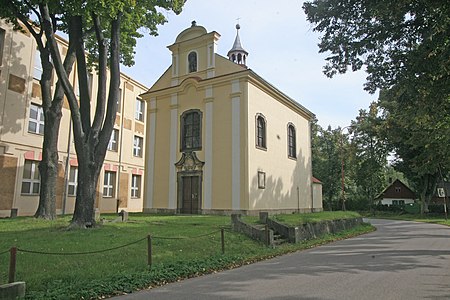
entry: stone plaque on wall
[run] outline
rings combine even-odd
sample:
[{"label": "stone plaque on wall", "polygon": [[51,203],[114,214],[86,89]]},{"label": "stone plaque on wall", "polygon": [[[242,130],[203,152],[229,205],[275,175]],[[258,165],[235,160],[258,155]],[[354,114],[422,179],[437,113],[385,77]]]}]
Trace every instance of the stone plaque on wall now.
[{"label": "stone plaque on wall", "polygon": [[127,128],[125,129],[131,130],[132,126],[132,120],[124,118],[124,128]]},{"label": "stone plaque on wall", "polygon": [[9,78],[8,89],[13,91],[19,93],[23,94],[25,90],[25,83],[26,83],[25,79],[22,78],[14,75],[12,74],[10,74]]},{"label": "stone plaque on wall", "polygon": [[32,97],[34,98],[38,98],[36,97],[42,98],[42,94],[40,84],[39,84],[35,82],[33,82],[32,89]]},{"label": "stone plaque on wall", "polygon": [[137,132],[143,134],[144,134],[144,125],[140,123],[135,122],[135,132]]},{"label": "stone plaque on wall", "polygon": [[127,82],[126,81],[125,86],[126,88],[131,91],[134,91],[134,86]]}]

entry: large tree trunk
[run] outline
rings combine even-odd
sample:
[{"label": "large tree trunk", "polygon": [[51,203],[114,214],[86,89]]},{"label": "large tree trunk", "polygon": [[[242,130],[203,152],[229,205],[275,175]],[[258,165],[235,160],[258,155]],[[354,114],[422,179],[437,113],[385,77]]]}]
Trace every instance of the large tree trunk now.
[{"label": "large tree trunk", "polygon": [[61,116],[61,112],[58,114],[50,110],[48,110],[44,112],[45,116],[44,139],[42,153],[43,151],[42,160],[39,165],[39,170],[41,179],[40,196],[38,208],[35,214],[35,217],[50,219],[56,219],[56,189],[58,173],[58,154],[57,145]]},{"label": "large tree trunk", "polygon": [[[95,226],[96,222],[95,217],[95,207],[96,189],[101,168],[102,165],[96,167],[91,161],[87,160],[79,160],[78,167],[78,183],[74,214],[69,228],[87,228]],[[86,157],[92,157],[92,148],[86,145],[85,152]]]},{"label": "large tree trunk", "polygon": [[45,48],[41,46],[39,50],[43,69],[42,76],[40,80],[44,115],[44,131],[42,155],[42,160],[39,164],[39,169],[41,181],[39,202],[35,217],[47,219],[56,219],[56,194],[55,194],[58,169],[58,153],[57,148],[58,134],[61,116],[60,112],[55,114],[51,112],[50,108],[51,104],[51,79],[53,67],[50,61],[50,54],[47,45]]},{"label": "large tree trunk", "polygon": [[[90,123],[90,102],[87,84],[87,73],[84,50],[81,46],[83,41],[77,43],[76,55],[79,68],[78,74],[80,89],[80,116],[78,124],[79,131],[74,131],[75,143],[79,166],[77,195],[75,209],[70,228],[83,228],[95,226],[95,208],[96,188],[106,153],[107,147],[114,125],[117,108],[117,99],[119,95],[120,76],[119,57],[120,18],[112,21],[111,31],[110,54],[110,82],[108,99],[106,105],[107,51],[98,17],[94,13],[93,18],[99,49],[99,83],[97,95],[97,105],[92,127]],[[74,17],[70,31],[72,39],[77,40],[82,37],[82,25],[81,18]]]},{"label": "large tree trunk", "polygon": [[[58,175],[58,164],[59,160],[58,151],[58,145],[59,131],[62,114],[62,110],[64,91],[59,81],[56,86],[54,96],[52,102],[51,89],[51,79],[53,70],[53,66],[50,61],[49,43],[45,48],[40,49],[41,53],[41,59],[43,67],[43,74],[40,82],[43,102],[44,120],[45,118],[44,129],[44,133],[42,151],[42,160],[39,164],[39,169],[41,181],[39,202],[37,210],[35,214],[35,218],[56,219],[56,190]],[[70,74],[75,60],[73,43],[69,42],[69,48],[63,66],[67,74]]]}]

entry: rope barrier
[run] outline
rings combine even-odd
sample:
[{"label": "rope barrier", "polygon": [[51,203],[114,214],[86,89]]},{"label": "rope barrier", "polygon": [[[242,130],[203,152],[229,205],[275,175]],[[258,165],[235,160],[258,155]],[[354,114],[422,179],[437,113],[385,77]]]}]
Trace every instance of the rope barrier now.
[{"label": "rope barrier", "polygon": [[18,248],[17,251],[34,254],[53,255],[76,255],[95,254],[115,250],[129,246],[137,243],[147,239],[147,236],[143,238],[138,240],[127,244],[111,248],[101,250],[82,252],[71,252],[65,253],[51,252],[47,252],[31,250],[22,249]]},{"label": "rope barrier", "polygon": [[209,233],[192,237],[165,237],[151,236],[154,239],[158,239],[175,240],[181,240],[194,239],[203,237],[207,236],[220,232],[220,230],[219,230]]},{"label": "rope barrier", "polygon": [[[75,255],[81,255],[94,254],[106,252],[115,250],[129,246],[140,242],[147,239],[147,237],[138,240],[124,245],[123,245],[106,249],[92,251],[80,252],[69,252],[65,253],[59,252],[49,252],[17,248],[17,252],[18,251],[25,253],[35,254],[50,255],[60,255],[64,256]],[[169,237],[151,236],[152,239],[179,240],[183,240],[194,239],[212,235],[221,232],[221,230],[217,230],[206,234],[190,237]],[[11,250],[5,250],[7,251],[0,252],[0,256],[7,253]],[[230,230],[224,229],[228,232]]]}]

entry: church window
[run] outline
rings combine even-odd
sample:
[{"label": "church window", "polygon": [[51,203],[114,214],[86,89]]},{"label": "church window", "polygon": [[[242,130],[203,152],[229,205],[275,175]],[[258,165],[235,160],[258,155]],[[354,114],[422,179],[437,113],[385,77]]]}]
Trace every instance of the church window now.
[{"label": "church window", "polygon": [[202,115],[199,110],[189,110],[184,113],[181,117],[181,135],[182,139],[181,144],[181,151],[190,150],[198,150],[202,148],[201,141],[201,121]]},{"label": "church window", "polygon": [[256,146],[257,148],[266,149],[266,121],[263,115],[259,114],[258,113],[256,120]]},{"label": "church window", "polygon": [[288,157],[291,158],[296,158],[296,132],[295,128],[293,124],[288,124]]},{"label": "church window", "polygon": [[198,71],[197,70],[197,53],[193,51],[189,53],[188,57],[188,61],[189,73]]}]

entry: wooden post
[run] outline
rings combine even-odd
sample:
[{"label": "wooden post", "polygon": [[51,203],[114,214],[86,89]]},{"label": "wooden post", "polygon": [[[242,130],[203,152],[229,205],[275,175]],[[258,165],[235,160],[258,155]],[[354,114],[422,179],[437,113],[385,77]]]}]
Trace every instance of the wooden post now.
[{"label": "wooden post", "polygon": [[270,246],[270,238],[269,227],[266,223],[265,227],[266,241],[267,246]]},{"label": "wooden post", "polygon": [[151,235],[148,235],[147,238],[147,242],[148,250],[147,248],[148,256],[148,265],[151,269],[152,263],[152,242]]},{"label": "wooden post", "polygon": [[16,259],[17,249],[16,247],[12,247],[10,250],[10,256],[9,275],[9,279],[8,283],[12,283],[15,281],[16,263]]},{"label": "wooden post", "polygon": [[221,228],[221,242],[222,254],[225,254],[225,247],[224,234],[224,230],[225,229]]}]

